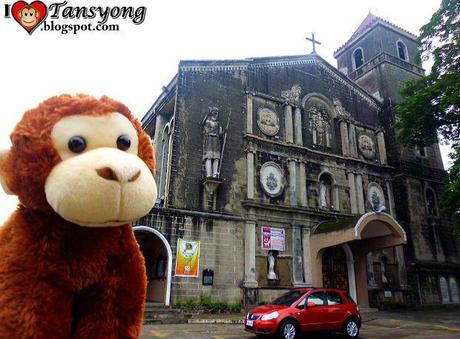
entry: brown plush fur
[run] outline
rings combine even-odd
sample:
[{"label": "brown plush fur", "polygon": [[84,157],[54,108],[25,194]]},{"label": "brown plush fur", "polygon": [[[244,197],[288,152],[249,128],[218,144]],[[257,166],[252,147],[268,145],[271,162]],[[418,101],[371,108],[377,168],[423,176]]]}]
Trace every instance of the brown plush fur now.
[{"label": "brown plush fur", "polygon": [[138,155],[154,174],[155,164],[152,147],[148,136],[143,132],[139,123],[124,105],[106,97],[99,99],[84,95],[73,96],[61,95],[47,100],[34,109],[27,111],[11,135],[12,147],[10,153],[0,164],[0,169],[10,190],[19,197],[20,203],[18,208],[0,230],[0,338],[136,338],[140,334],[146,285],[144,262],[130,225],[102,228],[81,227],[66,221],[56,214],[48,204],[44,192],[45,180],[52,169],[61,160],[51,141],[51,131],[55,123],[66,115],[102,115],[113,112],[118,112],[126,116],[136,128],[139,138],[139,148]]}]

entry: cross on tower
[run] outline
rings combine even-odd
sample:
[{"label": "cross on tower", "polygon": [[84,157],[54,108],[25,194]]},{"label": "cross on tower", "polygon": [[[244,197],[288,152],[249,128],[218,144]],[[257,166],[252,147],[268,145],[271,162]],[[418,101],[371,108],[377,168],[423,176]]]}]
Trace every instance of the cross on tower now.
[{"label": "cross on tower", "polygon": [[319,41],[315,40],[314,34],[312,32],[311,38],[306,37],[308,38],[305,39],[312,42],[313,49],[313,53],[316,53],[315,45],[317,44],[320,45],[321,43]]}]

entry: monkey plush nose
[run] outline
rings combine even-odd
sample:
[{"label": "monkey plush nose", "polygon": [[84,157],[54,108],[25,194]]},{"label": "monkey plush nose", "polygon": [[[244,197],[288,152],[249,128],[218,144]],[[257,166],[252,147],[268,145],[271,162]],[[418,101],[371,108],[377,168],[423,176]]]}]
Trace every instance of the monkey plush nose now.
[{"label": "monkey plush nose", "polygon": [[121,183],[126,182],[132,182],[136,181],[139,177],[141,173],[140,169],[134,169],[131,171],[122,171],[124,172],[114,170],[110,167],[102,167],[96,169],[96,173],[101,177],[107,180],[112,180],[117,181]]}]

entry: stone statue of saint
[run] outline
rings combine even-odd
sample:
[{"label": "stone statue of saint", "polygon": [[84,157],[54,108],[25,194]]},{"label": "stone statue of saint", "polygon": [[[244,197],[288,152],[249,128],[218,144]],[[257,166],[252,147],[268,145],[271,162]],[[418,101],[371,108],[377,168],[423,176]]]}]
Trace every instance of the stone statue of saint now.
[{"label": "stone statue of saint", "polygon": [[274,270],[275,268],[275,258],[273,255],[272,251],[270,251],[269,250],[267,259],[268,261],[268,274],[267,276],[268,280],[276,280],[278,279],[277,275]]},{"label": "stone statue of saint", "polygon": [[218,108],[214,107],[211,107],[208,114],[205,117],[202,122],[203,128],[203,160],[205,164],[206,177],[218,177],[219,163],[221,156],[221,145],[220,138],[223,134],[223,130],[221,125],[218,121]]},{"label": "stone statue of saint", "polygon": [[320,207],[323,208],[328,208],[331,206],[330,197],[330,193],[331,188],[329,183],[325,180],[321,180],[320,183]]}]

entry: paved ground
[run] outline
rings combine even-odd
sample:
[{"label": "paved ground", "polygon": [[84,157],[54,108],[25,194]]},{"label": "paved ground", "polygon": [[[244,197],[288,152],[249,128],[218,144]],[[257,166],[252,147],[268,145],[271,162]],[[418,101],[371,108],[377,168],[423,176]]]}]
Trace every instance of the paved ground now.
[{"label": "paved ground", "polygon": [[[361,329],[360,338],[365,339],[388,338],[432,339],[443,338],[460,338],[460,309],[455,310],[398,312],[379,312],[376,319],[365,322]],[[238,324],[182,324],[178,325],[145,325],[140,339],[155,338],[175,338],[198,339],[255,338],[255,336],[249,334],[243,330],[243,326]],[[319,338],[336,339],[345,338],[339,334],[315,333],[304,337],[314,339]]]}]

